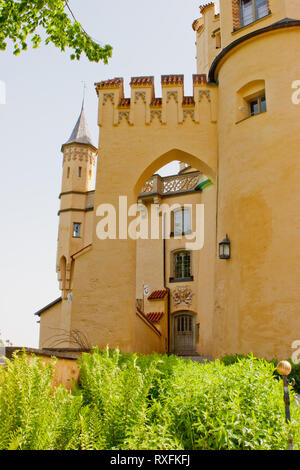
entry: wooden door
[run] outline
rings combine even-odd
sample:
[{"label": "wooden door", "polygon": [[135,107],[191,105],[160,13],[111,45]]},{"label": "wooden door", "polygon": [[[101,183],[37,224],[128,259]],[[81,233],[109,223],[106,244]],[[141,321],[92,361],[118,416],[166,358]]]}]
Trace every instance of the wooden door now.
[{"label": "wooden door", "polygon": [[195,352],[195,325],[194,314],[181,313],[174,316],[173,319],[173,345],[174,345],[173,349],[175,354],[190,354]]}]

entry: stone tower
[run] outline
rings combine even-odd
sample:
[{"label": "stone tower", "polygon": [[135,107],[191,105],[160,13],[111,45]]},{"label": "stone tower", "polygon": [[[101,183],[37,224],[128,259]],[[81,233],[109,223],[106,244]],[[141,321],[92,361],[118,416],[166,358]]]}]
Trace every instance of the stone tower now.
[{"label": "stone tower", "polygon": [[70,284],[72,256],[88,244],[88,240],[90,231],[88,214],[89,210],[89,200],[93,192],[95,181],[95,175],[97,156],[97,148],[93,145],[92,140],[87,124],[84,111],[84,103],[83,101],[81,112],[77,122],[69,139],[66,143],[62,145],[63,161],[62,189],[60,195],[59,226],[57,256],[57,270],[60,289],[62,292],[62,300],[67,299],[71,288]]}]

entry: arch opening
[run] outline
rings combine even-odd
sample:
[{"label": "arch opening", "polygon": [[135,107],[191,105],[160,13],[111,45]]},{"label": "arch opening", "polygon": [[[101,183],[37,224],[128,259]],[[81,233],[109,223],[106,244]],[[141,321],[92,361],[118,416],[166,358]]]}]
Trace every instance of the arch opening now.
[{"label": "arch opening", "polygon": [[134,188],[136,196],[138,197],[147,181],[161,169],[166,165],[172,162],[182,162],[199,172],[206,176],[213,182],[215,182],[216,176],[214,171],[202,160],[196,156],[189,153],[176,148],[175,148],[167,152],[154,159],[144,170],[138,178]]}]

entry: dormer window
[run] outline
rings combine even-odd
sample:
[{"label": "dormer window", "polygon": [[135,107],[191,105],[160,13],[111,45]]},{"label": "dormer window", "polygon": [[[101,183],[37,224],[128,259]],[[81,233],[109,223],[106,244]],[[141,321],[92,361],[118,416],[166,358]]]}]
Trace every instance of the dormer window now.
[{"label": "dormer window", "polygon": [[269,11],[268,8],[268,0],[240,0],[240,9],[241,23],[241,27],[246,26],[263,17],[267,15]]}]

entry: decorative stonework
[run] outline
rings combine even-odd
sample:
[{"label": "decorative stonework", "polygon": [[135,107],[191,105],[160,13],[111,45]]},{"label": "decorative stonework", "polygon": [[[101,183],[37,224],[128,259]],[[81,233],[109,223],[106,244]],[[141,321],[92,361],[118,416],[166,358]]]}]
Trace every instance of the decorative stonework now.
[{"label": "decorative stonework", "polygon": [[204,96],[206,96],[207,100],[211,103],[210,92],[209,90],[200,90],[199,93],[199,102],[201,101]]},{"label": "decorative stonework", "polygon": [[144,193],[151,193],[153,190],[153,186],[154,182],[153,178],[152,178],[148,180],[144,186],[141,192]]},{"label": "decorative stonework", "polygon": [[140,97],[142,98],[144,103],[146,104],[146,92],[135,92],[135,100],[134,102],[136,103]]},{"label": "decorative stonework", "polygon": [[191,176],[187,175],[177,175],[175,176],[167,177],[163,179],[163,195],[168,194],[189,191],[194,190],[197,185],[199,181],[199,175],[195,175]]},{"label": "decorative stonework", "polygon": [[173,96],[177,104],[178,102],[178,92],[176,91],[168,91],[167,94],[167,103],[169,102],[172,96]]},{"label": "decorative stonework", "polygon": [[105,93],[103,96],[103,105],[105,105],[108,99],[109,97],[112,103],[113,105],[114,103],[114,93]]},{"label": "decorative stonework", "polygon": [[127,121],[129,125],[130,123],[129,119],[130,115],[129,111],[120,111],[119,113],[119,117],[118,121],[119,125],[122,120],[124,116]]},{"label": "decorative stonework", "polygon": [[91,151],[90,149],[85,149],[81,147],[69,147],[64,150],[63,164],[64,163],[72,161],[70,160],[74,161],[78,161],[77,160],[81,162],[85,161],[90,163],[93,167],[96,163],[96,153]]},{"label": "decorative stonework", "polygon": [[195,114],[194,110],[190,109],[186,110],[183,110],[183,121],[185,121],[188,115],[190,115],[192,120],[195,121]]},{"label": "decorative stonework", "polygon": [[157,175],[152,176],[146,183],[142,189],[141,194],[146,193],[156,193],[160,195],[170,195],[170,194],[186,192],[195,190],[196,186],[199,184],[200,172],[194,172],[191,174],[185,174],[166,177],[162,178]]},{"label": "decorative stonework", "polygon": [[173,301],[176,306],[182,305],[186,305],[190,306],[192,302],[192,299],[194,295],[192,291],[189,287],[185,286],[183,287],[178,287],[172,291],[172,295]]},{"label": "decorative stonework", "polygon": [[150,121],[151,123],[156,115],[161,123],[162,123],[162,111],[160,110],[151,110],[151,116]]}]

